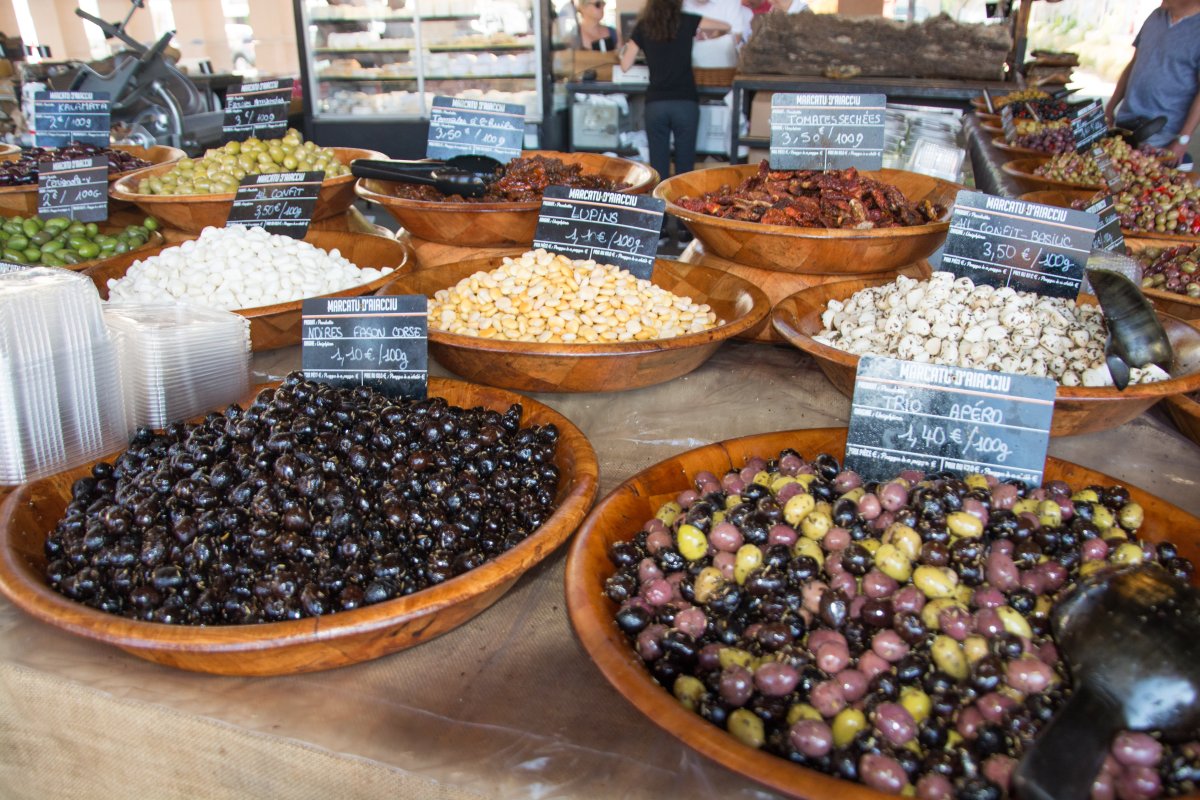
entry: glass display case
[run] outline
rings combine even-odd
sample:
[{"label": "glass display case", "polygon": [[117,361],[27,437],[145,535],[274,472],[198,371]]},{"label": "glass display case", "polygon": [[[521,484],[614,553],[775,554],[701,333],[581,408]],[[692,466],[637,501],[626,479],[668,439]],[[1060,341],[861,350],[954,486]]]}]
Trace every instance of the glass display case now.
[{"label": "glass display case", "polygon": [[542,0],[353,0],[339,3],[334,0],[295,0],[302,70],[307,94],[305,108],[312,124],[427,120],[434,95],[494,100],[525,105],[527,123],[539,124],[544,118]]}]

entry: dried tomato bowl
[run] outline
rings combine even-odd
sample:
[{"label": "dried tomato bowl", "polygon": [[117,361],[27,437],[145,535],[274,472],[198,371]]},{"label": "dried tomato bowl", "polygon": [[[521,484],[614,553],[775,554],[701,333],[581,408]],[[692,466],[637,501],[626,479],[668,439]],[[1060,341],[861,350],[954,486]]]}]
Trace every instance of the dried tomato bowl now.
[{"label": "dried tomato bowl", "polygon": [[710,253],[746,265],[792,273],[853,275],[889,270],[916,262],[930,255],[944,240],[949,228],[950,210],[962,185],[907,171],[885,169],[860,174],[897,187],[913,204],[926,200],[945,207],[945,214],[938,221],[922,225],[864,230],[793,227],[727,219],[689,210],[677,204],[683,197],[698,197],[726,186],[736,186],[757,172],[758,165],[747,164],[700,170],[676,176],[662,182],[654,191],[654,196],[667,201],[667,212],[681,219]]}]

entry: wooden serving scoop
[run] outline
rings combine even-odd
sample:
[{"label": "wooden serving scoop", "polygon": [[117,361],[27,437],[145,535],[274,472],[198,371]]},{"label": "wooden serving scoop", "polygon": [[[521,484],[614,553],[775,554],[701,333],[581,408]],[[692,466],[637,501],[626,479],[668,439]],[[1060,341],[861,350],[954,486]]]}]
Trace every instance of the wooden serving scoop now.
[{"label": "wooden serving scoop", "polygon": [[1012,777],[1017,796],[1023,800],[1085,800],[1118,730],[1161,731],[1168,737],[1192,737],[1200,727],[1200,592],[1152,564],[1101,572],[1084,580],[1053,610],[1052,621],[1058,651],[1069,667],[1075,688],[1071,697],[1028,749]]},{"label": "wooden serving scoop", "polygon": [[1107,365],[1117,390],[1123,390],[1129,385],[1131,367],[1144,367],[1153,363],[1169,371],[1174,358],[1170,341],[1152,306],[1137,286],[1126,276],[1110,270],[1088,269],[1087,276],[1104,314],[1109,334],[1105,351]]}]

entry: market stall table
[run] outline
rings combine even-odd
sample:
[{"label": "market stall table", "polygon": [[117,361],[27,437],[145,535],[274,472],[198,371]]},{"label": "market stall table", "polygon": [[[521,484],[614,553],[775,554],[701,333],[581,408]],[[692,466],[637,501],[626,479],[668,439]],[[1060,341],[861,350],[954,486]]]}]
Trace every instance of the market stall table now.
[{"label": "market stall table", "polygon": [[[434,798],[617,797],[770,798],[774,795],[694,753],[644,719],[607,684],[573,638],[562,595],[565,549],[528,575],[496,605],[466,625],[418,648],[357,666],[292,677],[261,679],[220,678],[160,667],[44,626],[0,600],[0,795],[9,800],[52,797],[271,798],[383,797]],[[620,394],[536,395],[577,424],[595,445],[600,461],[602,495],[626,477],[673,454],[714,441],[767,431],[846,424],[849,405],[807,357],[789,348],[732,341],[697,371],[665,384]],[[1177,432],[1158,409],[1115,430],[1051,441],[1050,454],[1118,476],[1194,513],[1200,513],[1200,449]],[[255,369],[277,377],[299,366],[298,347],[256,355]]]}]

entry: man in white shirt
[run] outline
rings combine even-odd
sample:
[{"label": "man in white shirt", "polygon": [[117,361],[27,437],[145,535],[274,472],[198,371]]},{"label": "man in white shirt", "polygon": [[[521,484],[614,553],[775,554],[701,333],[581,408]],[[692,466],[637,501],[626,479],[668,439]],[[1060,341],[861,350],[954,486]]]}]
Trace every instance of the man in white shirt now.
[{"label": "man in white shirt", "polygon": [[683,0],[683,11],[727,23],[740,46],[750,35],[753,12],[742,5],[741,0]]}]

